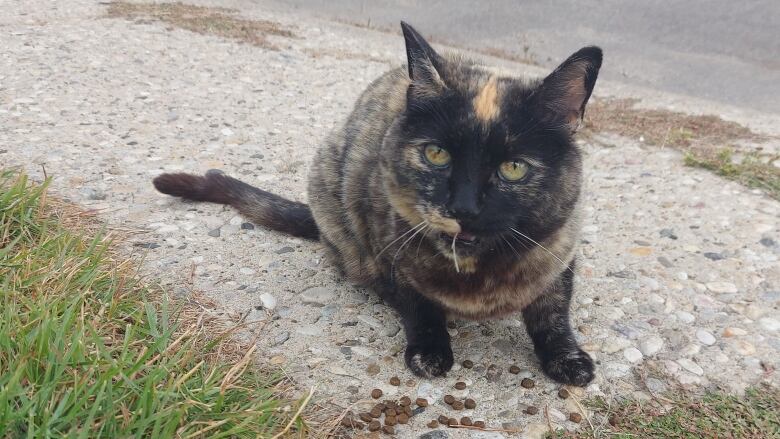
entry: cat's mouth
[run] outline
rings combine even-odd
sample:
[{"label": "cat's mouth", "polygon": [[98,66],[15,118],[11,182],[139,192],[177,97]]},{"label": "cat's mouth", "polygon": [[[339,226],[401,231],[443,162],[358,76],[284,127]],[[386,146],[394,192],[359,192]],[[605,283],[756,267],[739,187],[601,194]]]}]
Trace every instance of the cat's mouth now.
[{"label": "cat's mouth", "polygon": [[478,242],[478,237],[471,233],[462,231],[454,235],[444,232],[440,233],[439,238],[443,240],[445,244],[450,245],[475,246]]}]

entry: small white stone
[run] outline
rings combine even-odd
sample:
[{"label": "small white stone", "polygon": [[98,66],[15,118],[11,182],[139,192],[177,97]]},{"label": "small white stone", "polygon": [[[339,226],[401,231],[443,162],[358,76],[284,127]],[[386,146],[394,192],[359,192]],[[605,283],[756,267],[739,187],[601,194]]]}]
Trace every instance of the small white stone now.
[{"label": "small white stone", "polygon": [[659,352],[663,346],[664,342],[662,338],[657,336],[651,336],[646,339],[641,341],[639,345],[639,348],[642,354],[646,356],[652,356]]},{"label": "small white stone", "polygon": [[297,328],[296,332],[303,335],[312,336],[317,336],[322,335],[323,331],[321,329],[314,325],[304,325]]},{"label": "small white stone", "polygon": [[243,267],[239,269],[239,273],[245,275],[252,275],[256,273],[256,270],[253,269],[249,267]]},{"label": "small white stone", "polygon": [[702,368],[692,360],[685,358],[681,359],[678,359],[677,362],[682,368],[696,375],[702,376],[704,372]]},{"label": "small white stone", "polygon": [[776,332],[780,330],[780,321],[767,317],[766,317],[759,320],[760,325],[767,331]]},{"label": "small white stone", "polygon": [[716,343],[716,339],[712,333],[702,329],[696,330],[696,337],[702,344],[710,346]]},{"label": "small white stone", "polygon": [[737,293],[738,290],[735,284],[728,282],[710,282],[706,284],[707,289],[716,293]]},{"label": "small white stone", "polygon": [[689,324],[695,321],[695,316],[692,315],[692,314],[685,311],[677,311],[675,314],[680,321],[684,323]]},{"label": "small white stone", "polygon": [[277,301],[275,297],[271,294],[269,293],[264,293],[260,295],[260,299],[264,308],[269,310],[273,310],[276,306],[277,305]]},{"label": "small white stone", "polygon": [[683,281],[687,280],[688,278],[688,276],[686,272],[678,272],[677,275],[677,279]]},{"label": "small white stone", "polygon": [[617,352],[626,348],[630,346],[630,342],[626,339],[619,337],[611,337],[606,339],[602,345],[600,350],[605,353],[610,354]]},{"label": "small white stone", "polygon": [[631,363],[635,363],[641,361],[644,355],[638,349],[633,347],[629,347],[623,351],[624,357]]}]

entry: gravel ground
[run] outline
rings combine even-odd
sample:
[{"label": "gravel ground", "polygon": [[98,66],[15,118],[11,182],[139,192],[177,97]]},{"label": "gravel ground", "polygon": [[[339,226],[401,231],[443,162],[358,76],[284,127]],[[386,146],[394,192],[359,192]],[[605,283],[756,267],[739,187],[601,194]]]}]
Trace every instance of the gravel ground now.
[{"label": "gravel ground", "polygon": [[[427,397],[431,406],[396,431],[401,438],[427,433],[426,423],[443,413],[486,420],[488,425],[536,437],[547,430],[546,406],[551,425],[575,429],[567,414],[581,410],[573,398],[560,399],[557,385],[542,376],[519,317],[483,323],[457,321],[450,330],[457,364],[447,378],[420,381],[403,367],[404,338],[394,313],[369,293],[342,282],[323,259],[323,247],[256,228],[222,206],[185,203],[155,193],[149,181],[163,171],[220,169],[254,184],[303,201],[308,163],[324,135],[344,118],[359,92],[375,77],[402,60],[403,48],[400,37],[295,16],[269,15],[244,2],[218,2],[242,8],[245,17],[272,19],[292,28],[297,38],[271,37],[279,52],[177,29],[154,22],[102,18],[105,6],[86,0],[59,2],[2,0],[0,8],[0,164],[21,165],[40,178],[44,164],[57,193],[90,209],[97,209],[111,226],[134,230],[132,248],[146,253],[145,268],[181,295],[195,288],[252,322],[263,361],[280,366],[304,388],[316,384],[319,402],[364,407],[374,387],[393,397]],[[701,170],[684,167],[679,153],[643,146],[639,141],[604,134],[585,145],[587,178],[585,228],[572,315],[584,347],[598,360],[597,380],[575,395],[646,398],[677,381],[691,387],[721,386],[735,393],[762,380],[778,383],[780,348],[780,202]],[[494,438],[509,434],[448,429],[425,438]],[[447,394],[476,399],[477,408],[454,413],[441,399]],[[628,94],[626,88],[601,84],[600,94]],[[726,117],[750,119],[750,113],[723,110]],[[766,116],[752,120],[766,131],[773,120]],[[533,390],[520,387],[522,377],[536,380]],[[522,413],[528,404],[541,408],[538,415]],[[399,388],[387,383],[391,375],[402,378]],[[519,72],[539,70],[503,63]],[[470,370],[459,365],[466,358],[475,364]],[[453,389],[457,380],[468,384],[465,390]],[[510,365],[520,366],[518,375],[507,371]],[[669,97],[669,107],[680,99]]]}]

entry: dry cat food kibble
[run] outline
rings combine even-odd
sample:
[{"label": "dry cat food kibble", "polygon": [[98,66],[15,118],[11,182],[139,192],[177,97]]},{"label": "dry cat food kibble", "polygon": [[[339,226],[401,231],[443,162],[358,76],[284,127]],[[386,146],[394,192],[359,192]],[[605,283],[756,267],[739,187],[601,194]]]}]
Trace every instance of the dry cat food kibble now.
[{"label": "dry cat food kibble", "polygon": [[364,412],[359,414],[359,417],[362,421],[371,423],[374,417],[370,413]]},{"label": "dry cat food kibble", "polygon": [[394,428],[392,426],[386,425],[382,428],[382,431],[386,434],[394,434],[395,432]]},{"label": "dry cat food kibble", "polygon": [[524,410],[526,414],[532,415],[536,415],[538,412],[538,408],[534,406],[529,406]]},{"label": "dry cat food kibble", "polygon": [[444,402],[448,404],[448,405],[452,405],[455,400],[454,396],[448,394],[444,396]]},{"label": "dry cat food kibble", "polygon": [[395,416],[397,415],[397,411],[395,409],[391,408],[387,408],[385,411],[385,415],[388,416]]},{"label": "dry cat food kibble", "polygon": [[352,419],[351,414],[349,414],[343,418],[341,422],[341,425],[345,427],[357,429],[363,429],[364,425],[362,422]]},{"label": "dry cat food kibble", "polygon": [[451,426],[458,425],[458,423],[457,419],[453,418],[449,418],[448,423],[447,425]]},{"label": "dry cat food kibble", "polygon": [[422,398],[418,398],[415,400],[415,404],[419,407],[426,407],[428,406],[428,402],[427,399]]},{"label": "dry cat food kibble", "polygon": [[409,420],[409,416],[407,414],[403,413],[397,416],[397,422],[400,424],[407,424]]},{"label": "dry cat food kibble", "polygon": [[431,420],[427,425],[427,427],[433,429],[438,428],[439,425],[439,421],[434,419],[435,420]]},{"label": "dry cat food kibble", "polygon": [[404,397],[400,398],[399,403],[402,407],[406,407],[410,405],[411,405],[411,399],[407,396],[402,396]]},{"label": "dry cat food kibble", "polygon": [[558,396],[563,399],[565,399],[569,397],[570,395],[567,389],[563,388],[561,388],[558,392]]},{"label": "dry cat food kibble", "polygon": [[485,428],[486,426],[485,422],[480,420],[481,421],[475,421],[473,422],[473,426],[479,428]]},{"label": "dry cat food kibble", "polygon": [[574,412],[571,412],[569,416],[569,420],[576,423],[580,423],[582,420],[582,415],[578,413]]},{"label": "dry cat food kibble", "polygon": [[534,388],[535,384],[535,383],[532,379],[528,378],[524,378],[523,380],[522,378],[521,385],[522,387],[528,389]]},{"label": "dry cat food kibble", "polygon": [[460,381],[455,383],[454,388],[458,390],[462,390],[466,388],[466,386],[467,386],[465,382]]},{"label": "dry cat food kibble", "polygon": [[512,365],[511,367],[510,365],[509,372],[512,374],[519,374],[521,370],[518,366],[514,365]]},{"label": "dry cat food kibble", "polygon": [[459,401],[454,401],[451,406],[454,410],[458,411],[463,410],[465,406],[463,402]]},{"label": "dry cat food kibble", "polygon": [[403,412],[409,417],[413,416],[413,412],[410,406],[406,406],[404,407],[403,408]]},{"label": "dry cat food kibble", "polygon": [[464,403],[465,408],[468,409],[473,409],[476,407],[476,403],[473,399],[469,398],[467,398]]},{"label": "dry cat food kibble", "polygon": [[474,365],[472,361],[470,360],[465,360],[461,363],[464,368],[471,369]]},{"label": "dry cat food kibble", "polygon": [[382,413],[382,408],[381,410],[380,406],[374,406],[370,412],[371,417],[375,418],[379,418],[380,417]]},{"label": "dry cat food kibble", "polygon": [[388,425],[393,426],[397,424],[397,420],[396,416],[386,416],[384,421],[385,425]]},{"label": "dry cat food kibble", "polygon": [[400,378],[396,376],[394,376],[390,378],[389,383],[394,386],[400,386],[401,382],[400,383]]},{"label": "dry cat food kibble", "polygon": [[368,424],[368,430],[371,431],[377,431],[381,429],[381,423],[375,419]]},{"label": "dry cat food kibble", "polygon": [[373,389],[371,392],[371,397],[375,399],[380,399],[383,394],[382,390],[380,389]]},{"label": "dry cat food kibble", "polygon": [[450,418],[445,415],[440,415],[438,418],[438,422],[443,425],[447,425]]},{"label": "dry cat food kibble", "polygon": [[461,425],[468,426],[472,426],[472,421],[470,417],[465,416],[461,418],[460,423]]}]

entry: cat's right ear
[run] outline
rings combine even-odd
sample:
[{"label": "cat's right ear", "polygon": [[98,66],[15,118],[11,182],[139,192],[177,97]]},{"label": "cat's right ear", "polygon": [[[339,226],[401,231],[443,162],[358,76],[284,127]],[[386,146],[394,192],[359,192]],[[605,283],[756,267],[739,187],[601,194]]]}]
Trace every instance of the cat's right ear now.
[{"label": "cat's right ear", "polygon": [[444,62],[442,58],[416,30],[406,22],[401,21],[401,26],[405,40],[408,66],[408,70],[409,76],[412,81],[411,86],[415,94],[422,95],[437,94],[447,87],[439,74]]}]

